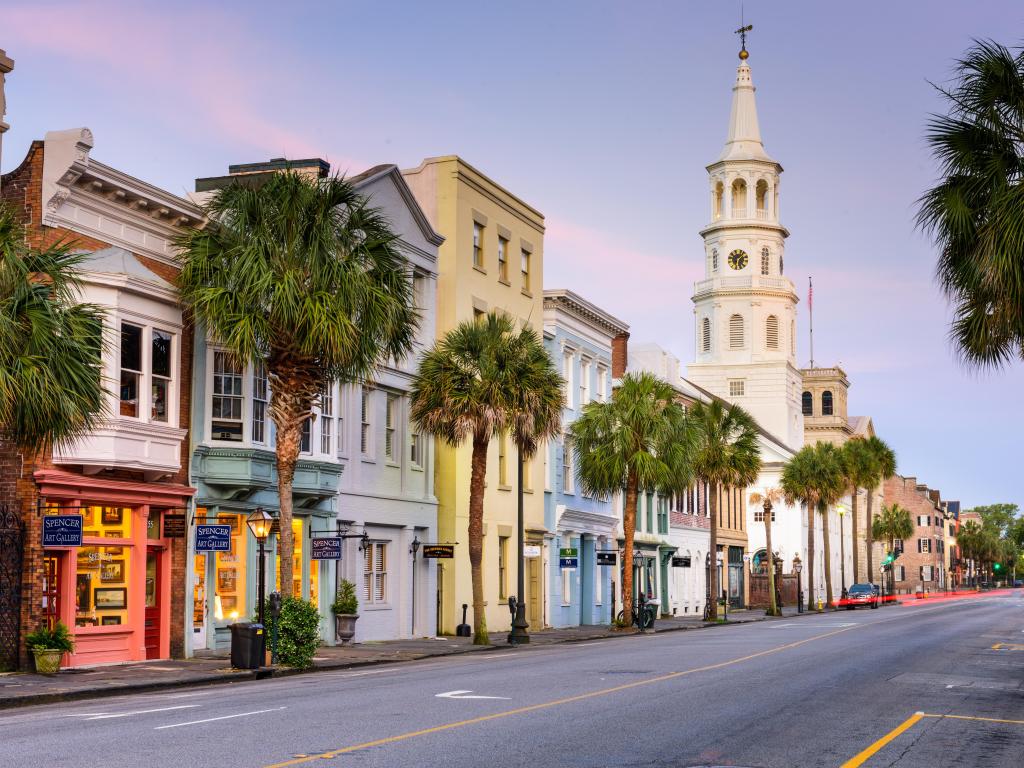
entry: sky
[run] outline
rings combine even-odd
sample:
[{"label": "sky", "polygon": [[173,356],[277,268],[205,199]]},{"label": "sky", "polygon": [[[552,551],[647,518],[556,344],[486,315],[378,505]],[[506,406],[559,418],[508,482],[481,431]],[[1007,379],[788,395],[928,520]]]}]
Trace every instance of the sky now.
[{"label": "sky", "polygon": [[[544,287],[572,289],[631,325],[633,342],[657,342],[687,363],[693,359],[692,283],[704,276],[701,230],[710,217],[705,166],[717,159],[724,142],[737,60],[740,2],[557,0],[504,3],[407,0],[262,2],[65,2],[0,0],[0,45],[17,64],[8,78],[3,172],[13,169],[46,131],[85,126],[96,136],[92,157],[180,195],[192,190],[194,178],[226,173],[228,164],[280,158],[324,157],[337,170],[353,174],[382,162],[413,168],[425,157],[457,153],[546,215]],[[969,506],[998,502],[1024,503],[1018,456],[1024,425],[1024,365],[984,374],[964,368],[948,340],[949,309],[934,280],[935,249],[914,225],[915,201],[937,178],[923,135],[929,115],[945,108],[932,83],[948,82],[954,62],[977,39],[990,38],[1014,47],[1023,38],[1024,5],[1017,1],[908,0],[835,3],[747,0],[743,13],[754,26],[748,44],[765,149],[784,166],[779,213],[788,230],[785,269],[799,289],[798,364],[809,364],[806,284],[813,275],[815,363],[842,365],[850,378],[849,414],[871,416],[878,434],[897,451],[899,471]]]}]

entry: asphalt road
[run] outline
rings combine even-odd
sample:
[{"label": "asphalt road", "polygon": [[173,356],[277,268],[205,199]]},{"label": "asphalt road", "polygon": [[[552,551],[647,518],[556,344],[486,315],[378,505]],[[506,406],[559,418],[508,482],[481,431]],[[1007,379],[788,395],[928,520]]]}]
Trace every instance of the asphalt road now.
[{"label": "asphalt road", "polygon": [[696,631],[625,637],[580,644],[525,648],[366,669],[36,707],[0,713],[0,766],[215,766],[219,768],[285,766],[573,766],[929,766],[1024,766],[1024,591],[1012,594],[819,615]]}]

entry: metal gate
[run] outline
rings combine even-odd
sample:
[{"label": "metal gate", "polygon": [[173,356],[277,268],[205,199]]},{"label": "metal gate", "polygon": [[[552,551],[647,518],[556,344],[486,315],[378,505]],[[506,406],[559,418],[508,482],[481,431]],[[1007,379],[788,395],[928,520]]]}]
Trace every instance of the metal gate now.
[{"label": "metal gate", "polygon": [[0,509],[0,671],[17,670],[19,660],[22,563],[24,535],[24,529],[19,516],[14,509],[2,505]]}]

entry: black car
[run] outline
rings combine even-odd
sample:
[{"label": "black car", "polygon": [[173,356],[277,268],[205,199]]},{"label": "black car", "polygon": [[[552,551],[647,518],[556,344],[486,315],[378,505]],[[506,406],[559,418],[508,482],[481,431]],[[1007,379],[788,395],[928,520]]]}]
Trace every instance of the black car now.
[{"label": "black car", "polygon": [[881,592],[879,586],[871,583],[862,583],[852,585],[847,592],[847,597],[840,600],[840,604],[851,610],[859,606],[869,606],[873,609],[878,608],[881,600]]}]

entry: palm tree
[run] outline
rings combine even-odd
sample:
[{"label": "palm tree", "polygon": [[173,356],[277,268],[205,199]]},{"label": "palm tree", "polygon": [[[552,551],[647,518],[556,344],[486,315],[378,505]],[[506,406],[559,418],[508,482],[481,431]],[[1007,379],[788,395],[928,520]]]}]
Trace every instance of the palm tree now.
[{"label": "palm tree", "polygon": [[[909,511],[901,507],[896,502],[889,506],[883,505],[880,515],[872,521],[873,538],[886,541],[889,552],[895,555],[895,540],[905,540],[912,536],[914,531],[914,524]],[[894,579],[890,579],[890,583],[894,583]]]},{"label": "palm tree", "polygon": [[751,495],[749,500],[752,505],[761,505],[763,509],[766,540],[766,550],[768,561],[767,571],[768,575],[769,607],[766,615],[777,616],[782,614],[776,602],[775,581],[775,558],[772,546],[771,531],[772,514],[774,506],[782,500],[783,496],[781,489],[774,487],[770,487],[761,492],[756,492]]},{"label": "palm tree", "polygon": [[626,374],[608,402],[595,402],[584,407],[582,415],[570,426],[569,435],[575,456],[581,488],[584,494],[600,497],[619,492],[624,492],[623,530],[624,536],[622,594],[623,614],[627,622],[632,623],[633,595],[632,563],[638,495],[645,492],[683,493],[693,482],[690,460],[693,438],[683,407],[676,400],[676,390],[650,373]]},{"label": "palm tree", "polygon": [[814,610],[814,515],[816,510],[822,519],[826,593],[826,602],[830,607],[833,602],[828,515],[829,508],[841,498],[848,484],[841,459],[840,449],[829,443],[819,443],[803,447],[783,468],[781,486],[788,503],[803,503],[807,507],[808,530],[807,555],[808,587],[808,610]]},{"label": "palm tree", "polygon": [[753,417],[739,405],[727,405],[717,398],[708,403],[698,402],[691,408],[688,418],[694,431],[693,470],[699,482],[709,487],[710,537],[709,547],[710,567],[709,580],[710,596],[708,619],[717,621],[718,572],[717,561],[718,511],[719,494],[726,488],[745,488],[756,481],[761,467],[760,449],[757,437],[757,424]]},{"label": "palm tree", "polygon": [[1024,130],[1024,54],[1012,52],[1001,45],[989,41],[976,43],[956,65],[957,81],[949,88],[938,88],[949,103],[949,114],[932,117],[926,136],[943,178],[919,200],[918,224],[933,237],[939,252],[937,273],[940,284],[954,307],[954,319],[950,334],[964,360],[972,365],[1002,367],[1024,356],[1024,245],[1024,229],[1020,212],[1024,196],[1020,173],[1024,170],[1021,141]]},{"label": "palm tree", "polygon": [[869,583],[873,581],[873,547],[874,543],[873,528],[874,513],[873,509],[874,491],[880,483],[891,478],[895,475],[897,462],[895,452],[882,440],[876,436],[870,436],[865,441],[870,452],[873,456],[872,468],[876,470],[872,475],[861,478],[867,491],[867,534],[866,547],[868,578]]},{"label": "palm tree", "polygon": [[63,446],[91,431],[104,413],[104,392],[101,376],[103,313],[98,306],[79,302],[80,279],[77,273],[87,255],[73,253],[71,241],[61,241],[41,248],[28,245],[24,229],[12,208],[0,203],[0,436],[34,454],[52,445]]},{"label": "palm tree", "polygon": [[511,429],[516,445],[526,453],[534,451],[539,440],[558,434],[562,383],[533,327],[518,329],[513,319],[494,310],[481,319],[464,321],[445,335],[423,356],[413,384],[411,399],[411,419],[423,431],[456,448],[470,438],[472,445],[468,531],[473,600],[474,644],[489,644],[485,614],[482,573],[484,496],[488,447],[492,439]]},{"label": "palm tree", "polygon": [[[851,535],[853,542],[853,562],[854,582],[860,581],[858,535],[859,507],[859,492],[861,488],[867,488],[869,497],[878,483],[877,479],[880,469],[876,455],[869,445],[867,440],[858,436],[847,441],[842,448],[843,458],[852,489],[851,496],[852,515],[851,526]],[[867,539],[869,552],[871,539],[869,534]],[[871,580],[869,567],[868,581]]]},{"label": "palm tree", "polygon": [[270,414],[276,428],[276,459],[280,505],[280,587],[286,597],[293,593],[292,486],[303,426],[320,400],[321,392],[334,381],[349,382],[367,379],[385,359],[401,359],[410,352],[418,318],[413,302],[411,274],[388,220],[362,197],[349,182],[341,178],[310,179],[291,171],[274,174],[260,185],[233,183],[216,192],[204,208],[212,223],[204,229],[187,232],[179,240],[183,261],[179,282],[182,300],[213,340],[243,364],[265,364],[271,384]]}]

